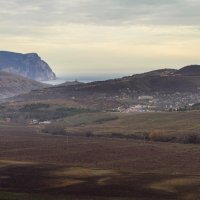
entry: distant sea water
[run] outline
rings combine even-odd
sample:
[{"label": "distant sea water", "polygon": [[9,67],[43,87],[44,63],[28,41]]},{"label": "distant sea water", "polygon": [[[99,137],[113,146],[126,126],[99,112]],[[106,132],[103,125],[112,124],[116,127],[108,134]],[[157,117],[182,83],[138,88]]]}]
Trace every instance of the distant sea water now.
[{"label": "distant sea water", "polygon": [[56,80],[44,81],[41,82],[44,83],[52,85],[58,85],[66,82],[67,81],[69,80],[57,78]]},{"label": "distant sea water", "polygon": [[81,82],[86,83],[97,81],[102,81],[115,78],[119,78],[123,77],[123,75],[119,76],[121,75],[116,76],[114,75],[107,75],[105,76],[82,76],[76,77],[62,76],[58,76],[56,80],[44,81],[42,82],[44,83],[52,85],[58,85],[66,82],[77,81]]},{"label": "distant sea water", "polygon": [[56,80],[44,81],[41,82],[52,85],[57,85],[67,82],[77,81],[85,83],[89,82],[93,82],[88,80],[82,79],[74,79],[67,77],[57,77],[57,79]]}]

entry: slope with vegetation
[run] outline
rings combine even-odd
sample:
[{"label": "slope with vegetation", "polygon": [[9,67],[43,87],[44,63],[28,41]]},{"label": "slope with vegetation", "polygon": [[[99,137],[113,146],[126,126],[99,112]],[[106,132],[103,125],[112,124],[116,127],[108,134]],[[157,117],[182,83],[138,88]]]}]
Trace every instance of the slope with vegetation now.
[{"label": "slope with vegetation", "polygon": [[[39,101],[44,100],[59,100],[63,99],[67,100],[71,100],[92,109],[111,110],[117,110],[120,108],[126,109],[139,104],[147,107],[147,111],[152,109],[157,110],[176,109],[192,103],[197,103],[197,101],[200,97],[200,85],[199,66],[188,66],[179,70],[169,69],[163,69],[121,78],[117,79],[80,84],[71,85],[65,84],[33,91],[25,95],[22,95],[14,99],[20,101],[31,101],[34,99]],[[149,95],[151,99],[142,101],[141,97],[145,97]]]},{"label": "slope with vegetation", "polygon": [[48,86],[49,85],[43,84],[38,82],[21,76],[6,72],[0,71],[0,99],[2,99],[14,96],[21,94],[27,93],[31,91],[31,90],[40,89],[41,89]]}]

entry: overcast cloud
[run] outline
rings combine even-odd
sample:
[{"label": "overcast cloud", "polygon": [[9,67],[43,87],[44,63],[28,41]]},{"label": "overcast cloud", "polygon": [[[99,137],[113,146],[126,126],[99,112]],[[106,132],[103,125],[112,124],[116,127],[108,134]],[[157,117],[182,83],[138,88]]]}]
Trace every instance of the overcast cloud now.
[{"label": "overcast cloud", "polygon": [[114,70],[132,72],[137,71],[142,68],[144,70],[148,68],[158,67],[161,65],[179,65],[197,62],[200,62],[197,54],[200,41],[199,37],[200,31],[200,0],[106,0],[102,1],[96,0],[6,0],[0,0],[0,31],[1,49],[5,50],[25,52],[30,51],[35,51],[39,53],[53,65],[56,71],[60,72],[64,70],[67,72],[74,73],[94,69],[100,71],[105,68],[110,72]]},{"label": "overcast cloud", "polygon": [[59,24],[77,23],[86,24],[111,25],[137,24],[172,25],[200,25],[200,12],[199,14],[200,1],[196,0],[136,0],[106,0],[102,1],[96,0],[33,0],[0,0],[0,18],[1,22],[13,24],[18,23],[23,25],[28,23],[48,25],[50,23],[54,25]]}]

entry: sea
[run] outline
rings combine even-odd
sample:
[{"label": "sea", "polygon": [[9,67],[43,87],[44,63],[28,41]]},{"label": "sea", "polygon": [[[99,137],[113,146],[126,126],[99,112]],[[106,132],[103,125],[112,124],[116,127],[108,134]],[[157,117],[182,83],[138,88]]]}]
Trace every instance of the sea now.
[{"label": "sea", "polygon": [[66,82],[77,81],[79,82],[86,83],[97,81],[104,81],[109,79],[120,78],[123,76],[121,75],[107,75],[103,76],[80,76],[76,77],[72,76],[57,76],[57,79],[56,80],[44,81],[42,82],[44,83],[52,85],[58,85]]}]

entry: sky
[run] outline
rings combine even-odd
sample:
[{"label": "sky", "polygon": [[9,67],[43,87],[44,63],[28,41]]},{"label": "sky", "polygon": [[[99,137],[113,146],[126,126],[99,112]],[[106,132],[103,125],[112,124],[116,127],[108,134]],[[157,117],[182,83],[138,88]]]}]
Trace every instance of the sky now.
[{"label": "sky", "polygon": [[200,11],[200,0],[92,0],[0,0],[0,36],[1,50],[25,53],[36,52],[47,62],[58,75],[89,75],[102,76],[110,74],[115,75],[127,75],[162,68],[178,68],[190,64],[200,64]]}]

